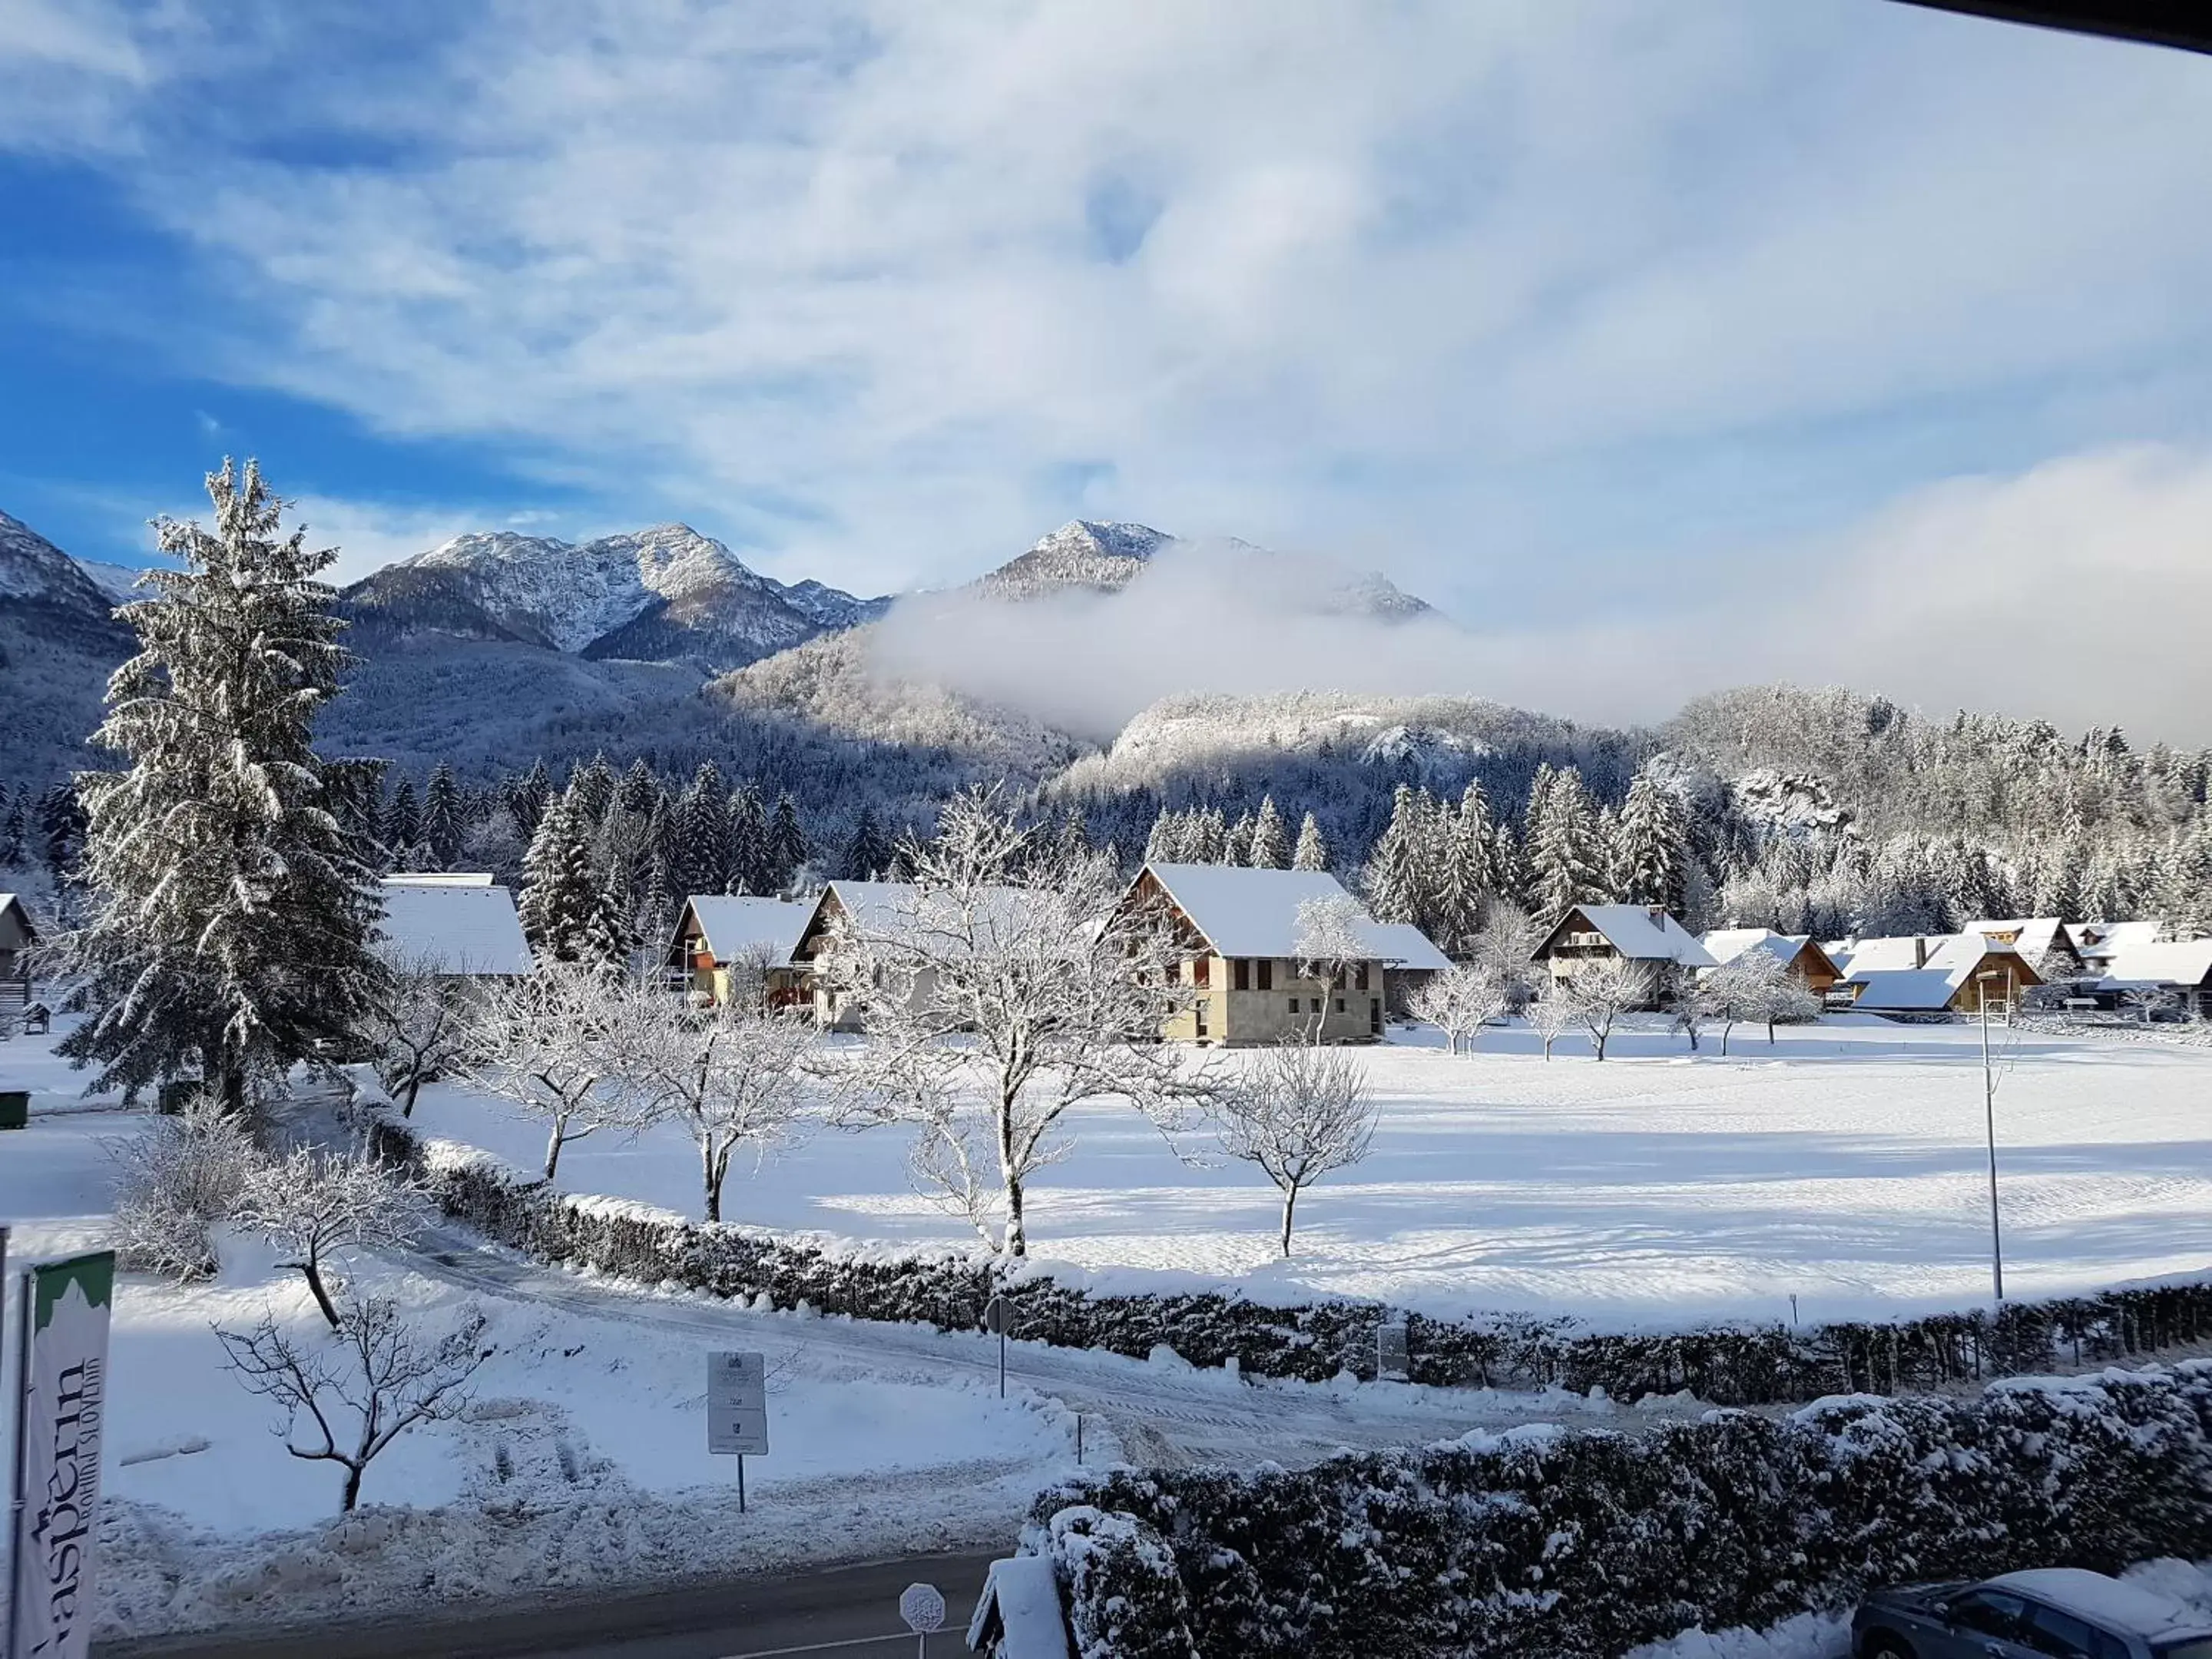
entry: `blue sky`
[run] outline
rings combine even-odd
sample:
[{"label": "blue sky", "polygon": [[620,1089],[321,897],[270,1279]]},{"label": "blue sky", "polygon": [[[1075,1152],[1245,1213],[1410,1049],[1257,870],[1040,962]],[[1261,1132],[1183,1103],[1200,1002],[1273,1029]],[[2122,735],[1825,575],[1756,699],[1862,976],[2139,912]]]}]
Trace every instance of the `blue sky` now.
[{"label": "blue sky", "polygon": [[[507,524],[574,536],[680,518],[736,545],[764,570],[871,592],[963,579],[1078,514],[1318,552],[1382,568],[1484,637],[1483,687],[1525,696],[1563,651],[1601,661],[1563,711],[1616,716],[1767,672],[1855,681],[1935,702],[2013,696],[2061,717],[2207,702],[2171,664],[2212,620],[2212,60],[1854,0],[1175,5],[547,3],[346,6],[0,0],[0,506],[88,557],[143,557],[148,515],[191,508],[198,476],[226,451],[255,454],[356,574],[464,529]],[[2068,657],[2079,694],[1957,649],[1979,630]]]}]

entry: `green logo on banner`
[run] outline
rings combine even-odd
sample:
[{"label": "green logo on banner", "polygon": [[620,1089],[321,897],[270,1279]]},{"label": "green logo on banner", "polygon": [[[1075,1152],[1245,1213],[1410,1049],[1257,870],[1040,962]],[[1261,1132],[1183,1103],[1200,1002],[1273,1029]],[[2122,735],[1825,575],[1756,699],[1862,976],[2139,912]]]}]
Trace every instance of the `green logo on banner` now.
[{"label": "green logo on banner", "polygon": [[51,1325],[52,1310],[69,1285],[76,1283],[88,1306],[105,1307],[112,1303],[116,1256],[112,1251],[100,1251],[37,1267],[33,1272],[35,1284],[34,1329],[43,1331]]}]

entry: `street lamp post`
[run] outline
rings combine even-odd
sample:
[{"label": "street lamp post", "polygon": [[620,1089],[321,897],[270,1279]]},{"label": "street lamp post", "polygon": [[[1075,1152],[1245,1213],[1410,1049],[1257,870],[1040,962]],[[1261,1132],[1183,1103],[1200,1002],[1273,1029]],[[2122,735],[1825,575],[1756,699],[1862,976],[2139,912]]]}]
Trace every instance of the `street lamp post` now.
[{"label": "street lamp post", "polygon": [[2006,976],[1996,972],[1984,972],[1976,976],[1980,993],[1979,1000],[1981,1052],[1984,1088],[1985,1122],[1988,1155],[1990,1221],[1991,1235],[1991,1258],[1994,1299],[2000,1310],[2004,1300],[1998,1197],[1998,1178],[1994,1122],[1994,1097],[1996,1079],[1991,1060],[1989,1018],[1989,986]]}]

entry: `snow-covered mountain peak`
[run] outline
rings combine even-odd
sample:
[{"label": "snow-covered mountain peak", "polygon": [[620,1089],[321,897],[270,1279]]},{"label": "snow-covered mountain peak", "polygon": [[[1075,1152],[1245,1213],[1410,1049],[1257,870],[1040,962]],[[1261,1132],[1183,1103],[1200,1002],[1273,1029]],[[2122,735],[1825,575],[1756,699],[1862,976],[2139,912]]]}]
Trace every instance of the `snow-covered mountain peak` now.
[{"label": "snow-covered mountain peak", "polygon": [[1138,523],[1074,520],[1039,540],[1021,555],[983,577],[978,585],[983,591],[1003,597],[1019,597],[1074,587],[1116,592],[1128,583],[1161,549],[1177,540],[1171,535]]},{"label": "snow-covered mountain peak", "polygon": [[0,598],[25,601],[42,601],[71,610],[94,612],[104,618],[111,606],[101,586],[75,560],[20,520],[0,511]]}]

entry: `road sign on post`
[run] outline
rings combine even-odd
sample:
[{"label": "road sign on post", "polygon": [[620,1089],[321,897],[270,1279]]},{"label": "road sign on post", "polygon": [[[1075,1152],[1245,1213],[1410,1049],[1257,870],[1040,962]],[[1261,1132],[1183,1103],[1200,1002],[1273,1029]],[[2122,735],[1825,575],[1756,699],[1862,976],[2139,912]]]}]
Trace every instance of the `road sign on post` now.
[{"label": "road sign on post", "polygon": [[918,1655],[927,1655],[927,1636],[943,1628],[947,1610],[942,1594],[934,1586],[918,1583],[910,1585],[902,1592],[898,1604],[901,1615],[908,1626],[918,1637]]},{"label": "road sign on post", "polygon": [[735,1455],[738,1460],[738,1481],[741,1514],[745,1509],[744,1457],[748,1455],[766,1455],[769,1449],[764,1356],[757,1352],[716,1352],[709,1355],[707,1398],[708,1450],[711,1455]]},{"label": "road sign on post", "polygon": [[1377,1377],[1382,1380],[1408,1381],[1410,1376],[1410,1361],[1407,1323],[1402,1320],[1392,1320],[1381,1324],[1377,1329]]},{"label": "road sign on post", "polygon": [[987,1304],[983,1316],[985,1329],[999,1338],[999,1393],[1001,1399],[1006,1397],[1006,1340],[1014,1322],[1013,1305],[1002,1295],[994,1293]]}]

